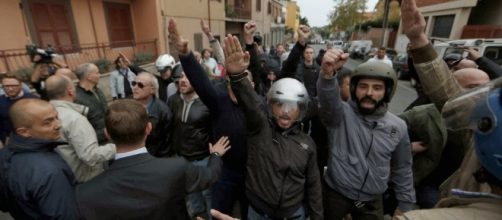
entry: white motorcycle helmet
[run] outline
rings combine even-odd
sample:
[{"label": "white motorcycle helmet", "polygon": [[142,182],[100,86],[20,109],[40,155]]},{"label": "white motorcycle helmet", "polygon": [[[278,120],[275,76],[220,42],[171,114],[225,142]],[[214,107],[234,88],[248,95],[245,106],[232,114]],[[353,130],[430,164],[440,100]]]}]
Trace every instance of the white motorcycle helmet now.
[{"label": "white motorcycle helmet", "polygon": [[173,69],[175,65],[175,60],[171,55],[167,54],[161,54],[157,59],[155,63],[155,65],[159,73],[163,73],[168,68]]},{"label": "white motorcycle helmet", "polygon": [[298,122],[303,120],[306,115],[307,110],[310,99],[306,89],[304,85],[299,81],[295,79],[291,78],[283,78],[273,83],[269,91],[268,92],[267,97],[269,108],[269,112],[271,116],[275,117],[272,112],[272,105],[276,103],[280,103],[281,105],[282,111],[288,112],[289,110],[298,108],[300,112],[299,117],[295,120]]}]

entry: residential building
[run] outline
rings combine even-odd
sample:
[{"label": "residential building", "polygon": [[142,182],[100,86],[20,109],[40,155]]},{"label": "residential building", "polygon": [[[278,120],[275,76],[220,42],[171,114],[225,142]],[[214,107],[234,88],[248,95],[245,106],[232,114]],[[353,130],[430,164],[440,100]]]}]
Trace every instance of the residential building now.
[{"label": "residential building", "polygon": [[290,0],[292,1],[287,1],[286,10],[286,28],[290,29],[294,31],[295,29],[296,31],[299,26],[300,13],[300,9],[295,0]]},{"label": "residential building", "polygon": [[[502,9],[502,2],[498,0],[485,0],[481,1],[475,0],[418,0],[417,5],[424,16],[427,23],[425,32],[432,38],[443,40],[463,39],[472,38],[502,38],[502,16],[500,12]],[[405,52],[408,40],[402,32],[402,26],[400,28],[395,47],[399,52]]]}]

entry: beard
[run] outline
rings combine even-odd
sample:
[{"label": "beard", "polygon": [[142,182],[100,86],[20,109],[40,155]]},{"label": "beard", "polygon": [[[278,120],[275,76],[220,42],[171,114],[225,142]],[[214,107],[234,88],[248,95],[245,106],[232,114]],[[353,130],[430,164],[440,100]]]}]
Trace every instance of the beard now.
[{"label": "beard", "polygon": [[[369,115],[374,113],[382,104],[383,103],[381,99],[380,101],[375,100],[368,96],[365,96],[361,98],[356,100],[356,103],[359,110],[363,115]],[[363,107],[361,103],[366,101],[369,101],[373,103],[374,107],[373,108],[369,108]]]}]

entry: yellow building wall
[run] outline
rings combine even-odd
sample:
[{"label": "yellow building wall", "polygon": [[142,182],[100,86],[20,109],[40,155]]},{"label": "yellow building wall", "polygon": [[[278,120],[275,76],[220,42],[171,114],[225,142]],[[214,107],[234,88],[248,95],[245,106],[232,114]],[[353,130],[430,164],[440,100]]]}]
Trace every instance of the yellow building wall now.
[{"label": "yellow building wall", "polygon": [[287,3],[286,20],[286,27],[295,30],[298,28],[299,24],[299,19],[300,13],[299,15],[300,10],[296,3],[296,1],[290,1]]}]

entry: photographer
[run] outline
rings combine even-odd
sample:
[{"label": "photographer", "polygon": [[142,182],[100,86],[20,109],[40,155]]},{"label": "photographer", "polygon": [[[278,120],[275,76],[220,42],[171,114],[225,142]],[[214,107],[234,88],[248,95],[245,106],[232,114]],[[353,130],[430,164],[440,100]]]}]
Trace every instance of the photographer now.
[{"label": "photographer", "polygon": [[48,100],[44,83],[45,79],[54,74],[60,69],[64,68],[65,70],[61,70],[63,74],[69,72],[66,69],[69,67],[61,60],[55,59],[58,55],[54,53],[54,50],[50,44],[46,50],[40,49],[33,45],[27,45],[27,52],[31,59],[32,63],[34,63],[34,69],[31,75],[30,81],[32,86],[37,92],[42,100]]}]

